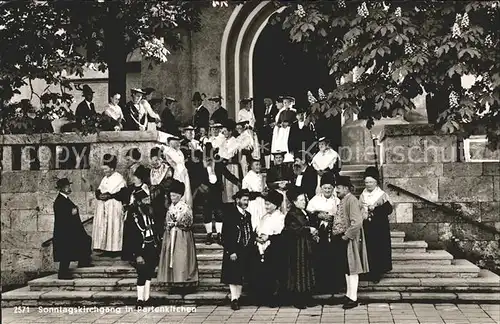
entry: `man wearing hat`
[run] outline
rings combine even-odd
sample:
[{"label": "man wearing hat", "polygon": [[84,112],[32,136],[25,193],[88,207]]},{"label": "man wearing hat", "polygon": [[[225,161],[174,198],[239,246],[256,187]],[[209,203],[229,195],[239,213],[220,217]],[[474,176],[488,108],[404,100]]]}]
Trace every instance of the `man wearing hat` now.
[{"label": "man wearing hat", "polygon": [[53,247],[53,253],[54,261],[59,263],[58,279],[72,279],[69,270],[70,261],[78,261],[78,267],[91,267],[91,238],[85,230],[81,220],[78,207],[73,203],[69,197],[71,193],[71,183],[68,178],[63,178],[56,181],[56,188],[60,191],[53,204],[54,216]]},{"label": "man wearing hat", "polygon": [[252,107],[253,102],[253,98],[244,98],[240,100],[240,109],[238,112],[237,122],[243,122],[247,121],[250,127],[253,128],[255,127],[255,123],[256,121],[254,113]]},{"label": "man wearing hat", "polygon": [[180,135],[179,132],[179,124],[174,115],[172,111],[173,111],[175,104],[177,101],[175,98],[168,96],[165,99],[165,107],[161,113],[160,117],[161,121],[161,131],[176,136]]},{"label": "man wearing hat", "polygon": [[212,114],[210,118],[212,120],[216,123],[224,123],[228,118],[228,114],[227,110],[223,107],[221,105],[222,98],[219,94],[218,96],[212,97],[208,99],[210,101],[214,103],[214,107],[215,109]]},{"label": "man wearing hat", "polygon": [[[287,188],[291,181],[293,177],[293,173],[290,167],[283,163],[286,152],[279,151],[273,153],[274,161],[274,165],[269,169],[266,180],[268,188],[276,190],[282,194],[286,199],[286,192]],[[288,200],[284,199],[281,209],[282,213],[286,214],[288,210],[287,201]]]},{"label": "man wearing hat", "polygon": [[305,109],[298,109],[296,116],[296,121],[294,121],[290,127],[290,131],[288,139],[288,147],[290,151],[293,155],[300,150],[305,150],[314,153],[318,150],[314,145],[317,139],[314,124],[307,118]]},{"label": "man wearing hat", "polygon": [[195,110],[192,122],[193,125],[196,129],[200,127],[204,127],[208,130],[209,122],[209,118],[210,114],[207,108],[203,106],[203,97],[205,97],[204,93],[202,98],[202,96],[199,92],[195,92],[192,99],[192,103],[195,108]]},{"label": "man wearing hat", "polygon": [[318,248],[316,252],[316,266],[315,264],[318,286],[318,292],[322,293],[333,294],[341,290],[344,286],[345,279],[343,271],[339,271],[338,263],[345,264],[345,244],[341,237],[331,235],[333,223],[333,218],[337,211],[337,206],[340,201],[335,195],[335,182],[333,173],[327,173],[321,177],[320,187],[322,191],[313,197],[309,202],[306,210],[314,215],[319,221],[318,233],[319,231],[319,241]]},{"label": "man wearing hat", "polygon": [[75,111],[75,116],[77,124],[82,125],[86,119],[87,119],[91,116],[96,114],[94,103],[92,103],[94,92],[89,85],[83,85],[82,90],[83,95],[84,99],[77,107]]},{"label": "man wearing hat", "polygon": [[318,185],[318,178],[316,170],[310,165],[311,159],[311,153],[304,150],[300,150],[295,153],[295,161],[293,167],[294,176],[292,180],[292,185],[296,187],[301,189],[301,191],[305,192],[309,199],[310,199],[316,195],[316,189]]},{"label": "man wearing hat", "polygon": [[338,176],[336,182],[336,191],[337,195],[341,200],[336,214],[333,221],[332,232],[333,236],[340,236],[346,243],[347,263],[345,264],[344,271],[346,279],[347,289],[343,308],[346,309],[354,308],[358,305],[357,294],[359,279],[359,274],[368,273],[369,271],[368,259],[363,227],[363,218],[362,213],[358,199],[351,193],[353,188],[350,178],[346,176]]},{"label": "man wearing hat", "polygon": [[255,240],[255,234],[252,230],[251,219],[250,213],[246,211],[249,201],[250,193],[247,189],[242,189],[233,196],[235,202],[229,206],[225,211],[222,233],[223,249],[223,256],[221,278],[221,282],[229,285],[230,291],[231,307],[234,311],[240,308],[239,303],[239,299],[241,295],[243,283],[249,279],[251,256]]}]

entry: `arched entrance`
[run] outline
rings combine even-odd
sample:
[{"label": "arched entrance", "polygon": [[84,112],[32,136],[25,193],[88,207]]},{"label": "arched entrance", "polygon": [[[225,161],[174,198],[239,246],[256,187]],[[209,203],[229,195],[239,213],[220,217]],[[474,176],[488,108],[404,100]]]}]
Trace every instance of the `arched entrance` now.
[{"label": "arched entrance", "polygon": [[[278,95],[286,94],[294,96],[297,100],[296,107],[308,106],[307,91],[311,90],[317,97],[317,88],[331,89],[331,83],[325,63],[320,61],[313,52],[304,52],[300,44],[291,44],[288,37],[279,25],[268,24],[269,17],[284,8],[278,8],[270,1],[252,1],[237,6],[233,11],[224,31],[221,49],[221,94],[230,116],[234,117],[239,109],[239,100],[244,97],[255,97],[255,110],[257,119],[263,112],[263,98],[268,97],[274,98]],[[336,144],[340,144],[340,116],[328,122],[328,126],[333,125],[339,126],[331,128],[333,134],[324,134],[336,139]]]}]

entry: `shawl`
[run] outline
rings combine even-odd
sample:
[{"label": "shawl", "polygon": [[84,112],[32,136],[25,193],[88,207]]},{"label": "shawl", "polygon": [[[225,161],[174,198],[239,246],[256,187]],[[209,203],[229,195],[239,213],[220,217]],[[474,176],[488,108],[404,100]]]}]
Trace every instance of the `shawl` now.
[{"label": "shawl", "polygon": [[173,148],[169,146],[167,146],[164,151],[165,155],[166,158],[170,165],[171,165],[175,168],[176,172],[180,173],[184,171],[185,167],[185,159],[184,155],[181,150],[178,150]]},{"label": "shawl", "polygon": [[101,182],[98,188],[102,193],[107,193],[114,194],[118,192],[127,185],[125,180],[121,174],[117,172],[112,173],[109,177],[104,177]]},{"label": "shawl", "polygon": [[285,225],[285,216],[278,208],[271,214],[267,213],[261,217],[260,221],[257,225],[256,230],[257,235],[263,234],[270,235],[276,235],[281,233]]},{"label": "shawl", "polygon": [[322,152],[318,152],[314,157],[311,164],[316,170],[317,171],[322,171],[328,169],[332,169],[337,161],[339,157],[338,153],[334,150],[330,148]]},{"label": "shawl", "polygon": [[112,118],[117,121],[124,118],[122,110],[120,106],[118,105],[109,104],[108,108],[106,109],[105,113]]},{"label": "shawl", "polygon": [[220,147],[224,141],[225,139],[224,135],[222,134],[218,134],[220,135],[214,136],[209,137],[208,142],[210,142],[211,143],[213,148],[215,149]]},{"label": "shawl", "polygon": [[244,109],[240,109],[238,113],[238,117],[237,122],[249,121],[249,126],[251,126],[253,128],[255,126],[255,122],[256,120],[254,114],[253,109],[249,110]]},{"label": "shawl", "polygon": [[381,188],[377,186],[374,190],[370,192],[366,189],[364,189],[360,197],[360,201],[367,206],[374,205],[375,205],[378,200],[382,197],[383,197],[385,193]]},{"label": "shawl", "polygon": [[238,142],[235,137],[231,137],[222,142],[219,148],[219,154],[221,158],[229,160],[234,157],[234,156],[238,151]]},{"label": "shawl", "polygon": [[264,185],[263,176],[262,174],[258,174],[252,170],[249,170],[248,172],[243,179],[242,184],[242,189],[248,189],[249,191],[258,192],[263,192],[264,190]]},{"label": "shawl", "polygon": [[168,175],[170,167],[167,163],[162,163],[160,167],[155,169],[156,168],[152,168],[150,172],[150,181],[151,185],[159,185],[163,179],[167,176],[171,176],[173,175]]}]

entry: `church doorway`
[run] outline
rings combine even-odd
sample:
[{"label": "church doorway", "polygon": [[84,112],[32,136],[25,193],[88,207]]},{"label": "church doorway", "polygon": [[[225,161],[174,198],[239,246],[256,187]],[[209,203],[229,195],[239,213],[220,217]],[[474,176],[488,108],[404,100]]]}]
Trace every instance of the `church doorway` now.
[{"label": "church doorway", "polygon": [[[319,87],[325,91],[332,89],[332,79],[329,75],[329,71],[326,61],[318,57],[316,53],[312,51],[306,52],[301,44],[291,43],[288,36],[279,24],[267,23],[258,37],[253,54],[253,75],[253,87],[254,109],[257,120],[262,120],[264,112],[264,98],[270,98],[274,100],[280,95],[290,95],[296,98],[295,108],[304,108],[308,109],[310,105],[306,93],[310,90],[317,99]],[[341,142],[341,119],[339,115],[327,121],[319,121],[317,128],[320,136],[325,136],[331,139],[333,148],[337,148]]]}]

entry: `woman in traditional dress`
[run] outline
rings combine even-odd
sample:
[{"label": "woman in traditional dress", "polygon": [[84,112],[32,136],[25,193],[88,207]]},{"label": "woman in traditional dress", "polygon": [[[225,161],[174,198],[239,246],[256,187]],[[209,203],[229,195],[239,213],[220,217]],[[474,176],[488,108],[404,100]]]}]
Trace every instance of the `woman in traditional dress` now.
[{"label": "woman in traditional dress", "polygon": [[377,168],[373,167],[368,167],[365,171],[364,178],[365,184],[365,188],[360,197],[360,202],[362,206],[363,217],[364,221],[363,226],[365,232],[366,246],[368,253],[369,269],[370,267],[369,277],[373,282],[378,283],[383,274],[392,270],[391,239],[389,220],[389,215],[392,213],[393,209],[388,196],[379,186],[379,174]]},{"label": "woman in traditional dress", "polygon": [[252,160],[251,163],[251,169],[243,179],[242,184],[242,189],[248,189],[251,195],[249,205],[247,210],[252,216],[252,227],[254,231],[259,223],[261,217],[266,213],[266,206],[264,198],[261,196],[266,189],[263,176],[261,173],[261,165],[259,160]]},{"label": "woman in traditional dress", "polygon": [[109,154],[105,154],[103,158],[103,164],[102,169],[105,175],[100,184],[95,194],[97,199],[93,225],[93,235],[92,246],[94,250],[102,251],[111,256],[118,256],[115,254],[122,250],[123,228],[123,205],[120,199],[121,193],[126,187],[126,181],[120,173],[116,172],[117,160],[116,156]]},{"label": "woman in traditional dress", "polygon": [[140,103],[147,114],[148,118],[148,121],[147,130],[156,130],[161,122],[161,117],[155,112],[151,106],[150,102],[151,102],[155,89],[153,88],[148,87],[148,88],[143,89],[144,94],[144,98],[142,99]]},{"label": "woman in traditional dress", "polygon": [[185,202],[181,200],[185,190],[185,184],[175,180],[172,182],[170,195],[171,203],[167,213],[167,218],[166,229],[163,239],[158,270],[158,281],[167,283],[173,290],[177,290],[181,293],[185,293],[198,285],[198,268],[194,237],[192,232],[193,220],[193,214],[191,208]]},{"label": "woman in traditional dress", "polygon": [[192,209],[192,194],[189,175],[185,163],[185,157],[180,148],[180,138],[176,137],[170,137],[167,139],[168,145],[164,151],[165,157],[167,161],[174,171],[173,178],[185,184],[185,190],[182,196],[182,200]]},{"label": "woman in traditional dress", "polygon": [[291,298],[293,303],[296,308],[303,309],[311,304],[311,294],[315,286],[316,282],[314,270],[314,246],[318,240],[317,221],[314,216],[310,214],[306,211],[307,199],[306,194],[300,191],[297,187],[292,187],[287,192],[288,200],[293,203],[290,210],[287,214],[285,220],[285,226],[283,231],[285,248],[282,250],[287,253],[285,262],[286,270],[285,268],[286,279],[283,287],[285,291]]},{"label": "woman in traditional dress", "polygon": [[275,190],[271,190],[266,196],[265,201],[265,213],[258,221],[255,228],[256,238],[255,244],[256,248],[253,259],[251,287],[256,301],[262,305],[266,305],[272,307],[276,306],[275,294],[277,290],[277,283],[279,278],[279,274],[283,272],[283,250],[281,233],[284,227],[285,217],[279,209],[283,200],[283,195]]},{"label": "woman in traditional dress", "polygon": [[148,176],[148,170],[141,165],[134,171],[133,183],[131,190],[130,202],[127,208],[127,215],[125,223],[127,233],[126,250],[124,257],[125,260],[129,260],[136,269],[137,273],[137,298],[136,309],[145,306],[149,306],[151,280],[154,275],[156,267],[158,263],[159,237],[155,231],[154,221],[152,214],[151,202],[148,187],[146,183]]},{"label": "woman in traditional dress", "polygon": [[118,131],[123,128],[122,124],[124,117],[121,107],[120,108],[119,103],[121,96],[118,92],[110,98],[108,108],[104,111],[104,115],[108,117],[108,121],[104,127],[104,130],[111,131],[116,130],[114,131]]},{"label": "woman in traditional dress", "polygon": [[160,148],[156,147],[151,149],[150,154],[151,166],[149,179],[150,187],[151,203],[153,210],[153,216],[155,220],[156,232],[160,237],[163,237],[165,218],[166,213],[169,203],[169,191],[174,172],[171,166],[163,160]]},{"label": "woman in traditional dress", "polygon": [[318,140],[319,152],[315,154],[312,160],[311,164],[318,174],[318,179],[317,183],[316,194],[321,193],[320,182],[323,175],[328,172],[332,172],[335,176],[338,176],[340,169],[340,158],[337,152],[330,147],[329,140],[325,137],[323,137]]}]

